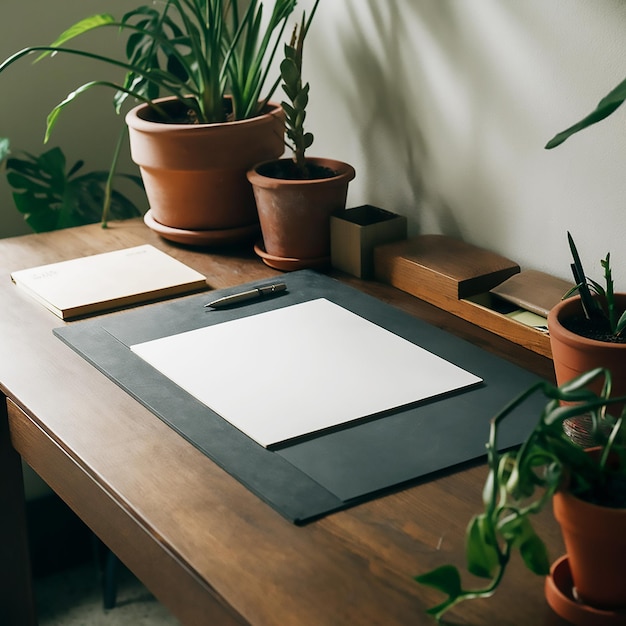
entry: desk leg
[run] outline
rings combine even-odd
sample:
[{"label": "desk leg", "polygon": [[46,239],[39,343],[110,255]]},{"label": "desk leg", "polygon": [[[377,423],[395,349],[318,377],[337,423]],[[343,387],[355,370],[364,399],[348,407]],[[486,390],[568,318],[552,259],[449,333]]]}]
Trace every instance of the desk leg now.
[{"label": "desk leg", "polygon": [[27,626],[36,626],[37,622],[30,563],[21,460],[19,455],[13,448],[10,441],[8,423],[6,398],[0,393],[0,624],[17,624]]}]

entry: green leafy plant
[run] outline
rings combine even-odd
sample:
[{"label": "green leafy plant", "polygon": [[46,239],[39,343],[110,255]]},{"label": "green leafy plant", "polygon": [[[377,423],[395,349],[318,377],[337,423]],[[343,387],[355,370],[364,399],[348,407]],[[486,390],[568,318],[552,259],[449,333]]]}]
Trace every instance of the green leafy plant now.
[{"label": "green leafy plant", "polygon": [[[16,208],[24,215],[24,219],[35,232],[42,232],[102,221],[105,226],[107,219],[123,219],[142,215],[136,205],[123,194],[112,187],[108,172],[102,171],[80,172],[85,164],[80,160],[67,169],[66,158],[61,148],[55,147],[39,155],[24,152],[17,156],[9,156],[9,139],[0,139],[0,163],[4,154],[7,181],[14,190],[13,197]],[[120,176],[142,187],[141,179],[137,176],[121,174]],[[108,206],[108,213],[103,215],[102,206]]]},{"label": "green leafy plant", "polygon": [[[473,517],[468,526],[466,536],[466,556],[468,572],[490,581],[480,589],[464,589],[459,569],[451,565],[445,565],[414,578],[417,582],[435,588],[448,596],[442,603],[427,611],[438,620],[452,607],[465,600],[489,597],[494,593],[502,580],[513,552],[518,551],[527,567],[537,575],[548,575],[550,563],[545,545],[532,526],[532,516],[543,509],[556,491],[564,486],[567,479],[567,489],[577,497],[602,505],[625,507],[624,488],[626,484],[626,450],[621,432],[624,417],[614,418],[605,412],[607,405],[625,401],[624,397],[610,399],[611,379],[609,370],[599,368],[582,375],[559,387],[543,382],[535,384],[516,398],[491,420],[487,449],[488,475],[483,492],[483,512]],[[498,452],[498,434],[503,421],[534,393],[542,393],[548,400],[534,428],[519,449]],[[570,417],[591,414],[594,434],[601,448],[600,460],[595,460],[565,434],[562,425]],[[604,381],[599,395],[590,390],[590,385],[596,380]],[[616,454],[622,463],[607,463]],[[621,494],[622,498],[616,502],[615,493]]]},{"label": "green leafy plant", "polygon": [[308,21],[304,13],[299,30],[297,23],[294,28],[290,43],[284,45],[284,58],[280,65],[280,72],[282,80],[282,87],[290,102],[283,101],[281,104],[286,116],[286,134],[288,139],[287,144],[293,154],[293,160],[302,178],[307,178],[308,170],[305,155],[306,150],[311,146],[314,140],[314,135],[309,132],[305,132],[304,125],[309,97],[309,83],[303,84],[302,75],[303,48],[304,42],[319,2],[316,0]]},{"label": "green leafy plant", "polygon": [[578,122],[558,133],[546,144],[545,149],[551,149],[558,146],[574,134],[605,119],[621,106],[626,99],[626,79],[621,82],[603,98],[602,98],[593,111]]},{"label": "green leafy plant", "polygon": [[[160,113],[165,114],[154,101],[159,95],[170,95],[185,103],[192,121],[210,123],[254,117],[262,111],[279,83],[279,78],[263,93],[277,48],[288,19],[298,0],[276,0],[271,14],[266,22],[262,0],[251,0],[242,14],[237,0],[165,0],[159,4],[141,6],[127,13],[119,20],[107,13],[92,15],[67,28],[50,46],[32,46],[15,53],[0,64],[0,73],[24,56],[40,53],[36,60],[59,53],[87,58],[119,68],[124,74],[121,81],[94,80],[79,86],[51,111],[47,119],[46,142],[61,111],[81,94],[95,87],[104,86],[115,90],[114,104],[117,112],[129,97],[152,104]],[[96,54],[87,50],[68,47],[67,43],[96,29],[113,27],[125,36],[125,58]]]},{"label": "green leafy plant", "polygon": [[609,336],[616,338],[620,336],[626,326],[626,311],[621,314],[619,318],[615,302],[614,283],[612,277],[609,252],[600,262],[604,272],[605,287],[586,276],[578,251],[572,236],[568,231],[568,241],[573,261],[571,268],[576,285],[563,296],[567,298],[576,293],[580,294],[582,308],[586,319],[591,323],[599,324],[601,329],[606,328]]}]

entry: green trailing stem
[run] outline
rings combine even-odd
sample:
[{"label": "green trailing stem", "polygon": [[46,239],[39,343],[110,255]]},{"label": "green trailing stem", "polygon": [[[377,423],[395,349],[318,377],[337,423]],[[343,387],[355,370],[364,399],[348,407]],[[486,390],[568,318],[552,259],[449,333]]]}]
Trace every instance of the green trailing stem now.
[{"label": "green trailing stem", "polygon": [[[621,433],[623,419],[608,415],[606,406],[625,403],[626,397],[610,398],[611,376],[608,370],[597,368],[557,387],[543,381],[535,384],[509,403],[491,420],[487,446],[488,477],[483,490],[483,511],[471,519],[466,531],[466,559],[468,572],[487,581],[484,586],[470,589],[464,587],[460,570],[452,565],[444,565],[414,577],[418,583],[437,589],[447,597],[440,603],[426,611],[439,621],[449,609],[464,601],[493,595],[502,581],[513,553],[518,552],[526,566],[533,573],[544,576],[549,572],[550,563],[545,545],[532,526],[532,517],[546,507],[555,492],[563,486],[565,476],[569,479],[569,491],[582,499],[594,501],[610,481],[616,478],[626,480],[626,451]],[[541,393],[547,402],[530,434],[518,450],[499,451],[498,435],[503,423],[532,396]],[[594,460],[581,448],[569,439],[563,430],[563,421],[579,415],[591,415],[594,435],[602,449],[600,461]],[[617,467],[607,463],[610,455],[617,455],[621,460]],[[597,394],[590,388],[596,380],[602,381],[601,392]]]}]

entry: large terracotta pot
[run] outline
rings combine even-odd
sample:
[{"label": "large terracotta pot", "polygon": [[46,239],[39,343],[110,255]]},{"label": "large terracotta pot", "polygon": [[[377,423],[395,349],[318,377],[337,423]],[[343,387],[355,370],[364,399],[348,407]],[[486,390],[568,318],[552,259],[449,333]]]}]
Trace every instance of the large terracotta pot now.
[{"label": "large terracotta pot", "polygon": [[278,269],[286,270],[307,267],[318,267],[330,263],[330,215],[345,208],[349,182],[355,177],[355,170],[351,165],[335,160],[309,157],[307,161],[336,171],[334,177],[305,180],[295,180],[269,177],[262,174],[265,163],[260,164],[247,173],[253,188],[263,237],[263,250],[259,251],[265,263]]},{"label": "large terracotta pot", "polygon": [[553,502],[555,516],[561,527],[573,582],[578,596],[583,603],[595,608],[614,610],[626,610],[626,577],[623,572],[626,561],[626,509],[609,508],[588,503],[565,491],[556,493]]},{"label": "large terracotta pot", "polygon": [[[612,396],[626,395],[626,344],[604,342],[586,338],[578,335],[563,327],[562,320],[568,317],[582,312],[579,296],[560,301],[550,312],[548,316],[548,326],[554,366],[557,382],[560,385],[583,373],[595,368],[602,367],[609,369],[612,375]],[[616,305],[619,312],[626,310],[626,294],[616,294]]]},{"label": "large terracotta pot", "polygon": [[[234,232],[258,231],[258,217],[251,187],[245,173],[257,162],[278,157],[284,152],[284,114],[279,104],[270,103],[266,114],[246,120],[212,124],[180,124],[159,122],[153,109],[144,104],[132,109],[126,117],[130,135],[131,157],[140,168],[150,207],[150,221],[145,221],[166,238],[175,238],[177,231],[188,235],[192,242],[194,231],[200,240],[218,238],[220,233],[227,237]],[[167,98],[157,101],[175,114],[184,107],[180,102]]]}]

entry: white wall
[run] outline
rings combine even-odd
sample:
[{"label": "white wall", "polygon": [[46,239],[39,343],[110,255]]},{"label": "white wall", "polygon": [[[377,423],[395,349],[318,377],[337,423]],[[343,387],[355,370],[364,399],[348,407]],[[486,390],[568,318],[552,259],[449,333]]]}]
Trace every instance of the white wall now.
[{"label": "white wall", "polygon": [[[322,0],[305,53],[305,71],[312,88],[308,121],[317,141],[309,153],[349,160],[358,170],[350,189],[349,205],[369,203],[408,215],[411,233],[444,232],[506,255],[522,264],[568,278],[569,257],[564,231],[573,231],[589,273],[599,278],[599,259],[611,250],[619,286],[626,290],[626,253],[620,245],[625,229],[626,108],[550,152],[542,148],[550,137],[591,110],[598,100],[626,75],[626,3],[617,0]],[[95,66],[63,59],[47,60],[32,68],[26,60],[0,76],[0,135],[10,135],[14,146],[40,152],[46,114],[72,87],[94,77]],[[121,16],[131,3],[121,0],[65,0],[61,4],[42,0],[3,0],[0,24],[0,57],[29,44],[48,43],[67,25],[89,13],[106,10]],[[85,157],[90,167],[106,168],[118,128],[107,91],[98,91],[64,115],[51,143],[61,145],[72,159]],[[0,181],[0,237],[25,229],[11,203],[5,180]],[[116,33],[110,30],[98,45],[113,46]],[[313,0],[300,0],[299,9],[310,9]]]},{"label": "white wall", "polygon": [[593,109],[600,98],[626,76],[626,4],[620,0],[347,0],[323,0],[306,51],[305,65],[313,94],[308,126],[317,136],[311,153],[323,153],[350,161],[358,170],[349,197],[351,206],[367,202],[408,215],[413,233],[444,232],[506,255],[523,265],[569,278],[569,254],[565,235],[567,228],[574,234],[589,274],[601,277],[599,259],[611,250],[619,287],[626,290],[626,250],[622,244],[626,228],[626,108],[550,152],[543,148],[548,139]]}]

